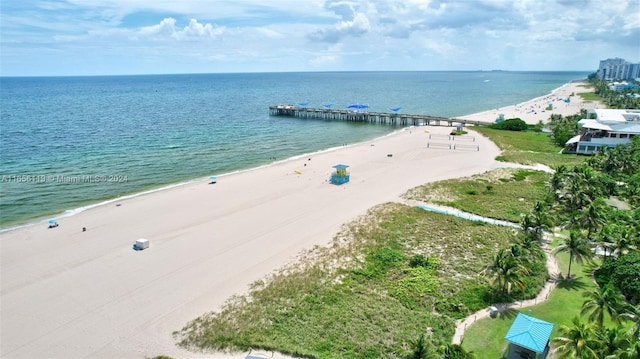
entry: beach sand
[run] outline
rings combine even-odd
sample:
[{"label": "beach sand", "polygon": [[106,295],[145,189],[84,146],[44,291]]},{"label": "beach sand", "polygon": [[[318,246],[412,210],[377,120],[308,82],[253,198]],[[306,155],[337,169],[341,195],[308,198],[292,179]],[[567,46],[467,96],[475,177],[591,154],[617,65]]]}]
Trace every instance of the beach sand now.
[{"label": "beach sand", "polygon": [[[503,113],[504,119],[519,118],[529,124],[536,124],[540,122],[547,123],[552,114],[559,114],[563,116],[568,116],[578,114],[581,109],[606,108],[603,104],[597,102],[585,101],[576,94],[587,92],[593,92],[593,89],[584,87],[586,81],[576,81],[564,85],[548,95],[527,101],[523,103],[500,108],[465,116],[460,116],[460,118],[476,120],[486,122],[494,122]],[[553,106],[551,111],[546,109],[550,104]],[[570,99],[570,102],[565,102],[566,99]]]},{"label": "beach sand", "polygon": [[[492,142],[471,130],[476,142],[456,141],[480,148],[448,149],[450,127],[410,127],[389,136],[252,170],[219,177],[215,185],[205,180],[96,207],[73,216],[59,219],[60,227],[48,229],[46,222],[0,234],[1,311],[0,356],[8,358],[139,358],[167,355],[177,358],[243,358],[247,353],[192,353],[177,347],[171,333],[202,314],[219,309],[230,296],[246,293],[249,284],[295,260],[300,251],[329,243],[343,225],[358,217],[375,205],[396,200],[407,190],[424,183],[481,173],[504,165],[493,160],[500,152]],[[329,184],[328,180],[335,164],[350,165],[351,182],[341,186]],[[133,251],[132,246],[139,237],[148,239],[151,247],[143,251]],[[426,147],[429,142],[446,145]]]}]

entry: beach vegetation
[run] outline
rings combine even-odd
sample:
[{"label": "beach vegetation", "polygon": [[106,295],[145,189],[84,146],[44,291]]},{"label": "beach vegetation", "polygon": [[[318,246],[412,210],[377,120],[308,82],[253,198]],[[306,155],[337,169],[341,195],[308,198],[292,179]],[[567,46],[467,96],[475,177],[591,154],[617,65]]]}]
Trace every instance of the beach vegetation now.
[{"label": "beach vegetation", "polygon": [[[248,295],[231,298],[221,311],[201,316],[176,333],[182,346],[213,350],[246,350],[250,348],[273,350],[305,358],[404,358],[412,355],[425,355],[424,347],[439,357],[445,357],[454,329],[455,321],[507,296],[509,300],[524,295],[520,279],[510,294],[496,289],[479,274],[499,251],[509,251],[518,237],[511,228],[485,224],[394,203],[374,207],[368,215],[348,225],[329,247],[318,247],[302,256],[298,262],[273,274],[268,279],[255,283]],[[534,282],[543,284],[546,271]],[[525,289],[535,295],[539,286]],[[423,336],[422,344],[417,346],[415,339]],[[515,277],[509,276],[507,280],[515,283]]]},{"label": "beach vegetation", "polygon": [[468,132],[464,130],[459,129],[455,129],[450,132],[450,135],[454,136],[458,136],[468,134]]},{"label": "beach vegetation", "polygon": [[533,209],[540,198],[544,197],[547,191],[544,185],[551,177],[547,172],[522,169],[497,169],[485,173],[468,177],[426,184],[409,190],[403,195],[405,199],[454,207],[463,211],[487,217],[520,223],[523,217]]},{"label": "beach vegetation", "polygon": [[489,125],[489,127],[495,129],[499,130],[516,131],[525,131],[529,129],[529,127],[526,122],[519,118],[510,118],[512,119],[507,119],[501,122]]}]

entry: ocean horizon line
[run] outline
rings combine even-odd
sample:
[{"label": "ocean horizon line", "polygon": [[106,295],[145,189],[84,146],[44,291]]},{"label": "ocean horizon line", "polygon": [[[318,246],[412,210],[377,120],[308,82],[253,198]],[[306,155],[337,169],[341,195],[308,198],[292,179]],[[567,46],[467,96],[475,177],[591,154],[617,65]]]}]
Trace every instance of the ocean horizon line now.
[{"label": "ocean horizon line", "polygon": [[477,70],[344,70],[300,71],[282,71],[228,72],[192,72],[160,73],[141,73],[121,74],[117,73],[111,74],[60,74],[19,75],[4,75],[0,74],[0,79],[5,78],[89,78],[93,77],[97,78],[106,77],[133,77],[156,76],[175,76],[184,75],[188,76],[201,75],[257,75],[280,74],[320,74],[324,73],[329,74],[356,73],[485,73],[505,72],[512,73],[594,73],[597,70],[509,70],[495,69],[487,70],[479,69]]}]

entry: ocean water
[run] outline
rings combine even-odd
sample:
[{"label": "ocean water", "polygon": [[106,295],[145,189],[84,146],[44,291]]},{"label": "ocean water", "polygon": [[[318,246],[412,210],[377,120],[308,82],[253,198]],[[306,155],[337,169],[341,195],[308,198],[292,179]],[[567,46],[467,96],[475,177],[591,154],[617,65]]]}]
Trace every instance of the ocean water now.
[{"label": "ocean water", "polygon": [[584,79],[589,74],[582,72],[365,72],[209,74],[88,77],[0,77],[0,228],[5,229],[48,218],[69,215],[96,204],[124,196],[265,165],[271,162],[382,136],[400,129],[391,125],[365,124],[269,116],[269,105],[307,103],[307,107],[318,107],[331,102],[334,108],[343,108],[354,103],[370,105],[370,111],[387,111],[394,107],[402,107],[400,113],[454,117],[519,103],[546,94],[572,80]]}]

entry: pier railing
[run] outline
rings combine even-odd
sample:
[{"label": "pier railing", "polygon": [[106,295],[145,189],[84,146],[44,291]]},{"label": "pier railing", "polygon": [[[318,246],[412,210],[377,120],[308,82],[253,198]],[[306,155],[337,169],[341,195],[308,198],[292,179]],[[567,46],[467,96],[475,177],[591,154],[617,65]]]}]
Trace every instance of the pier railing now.
[{"label": "pier railing", "polygon": [[449,126],[480,125],[492,124],[488,122],[457,118],[452,118],[424,115],[416,115],[393,113],[364,111],[360,110],[345,110],[325,108],[314,108],[291,105],[277,105],[269,107],[269,112],[271,116],[285,116],[306,119],[339,120],[357,122],[365,122],[406,126],[411,125],[418,126],[422,125]]}]

